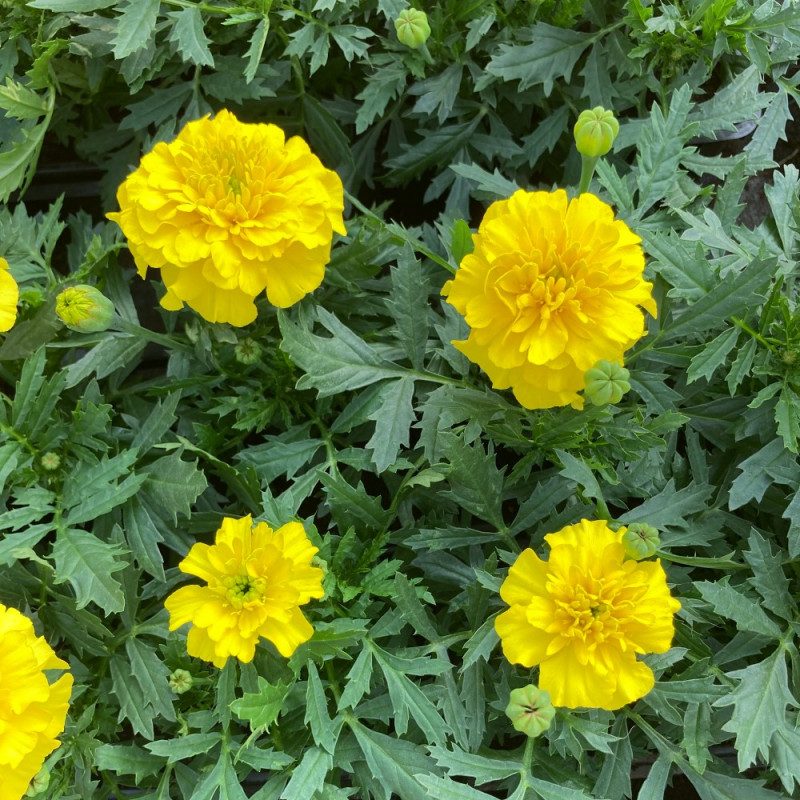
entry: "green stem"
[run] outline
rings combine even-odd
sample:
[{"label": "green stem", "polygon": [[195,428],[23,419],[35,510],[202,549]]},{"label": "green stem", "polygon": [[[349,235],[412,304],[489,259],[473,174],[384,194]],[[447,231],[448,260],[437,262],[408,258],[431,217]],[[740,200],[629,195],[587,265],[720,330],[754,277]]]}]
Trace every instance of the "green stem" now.
[{"label": "green stem", "polygon": [[732,316],[731,321],[738,327],[746,332],[764,346],[771,352],[775,351],[774,346],[758,332],[754,330],[742,320],[736,316]]},{"label": "green stem", "polygon": [[582,164],[580,181],[578,191],[578,195],[588,191],[595,169],[598,159],[597,157],[592,157],[581,154]]}]

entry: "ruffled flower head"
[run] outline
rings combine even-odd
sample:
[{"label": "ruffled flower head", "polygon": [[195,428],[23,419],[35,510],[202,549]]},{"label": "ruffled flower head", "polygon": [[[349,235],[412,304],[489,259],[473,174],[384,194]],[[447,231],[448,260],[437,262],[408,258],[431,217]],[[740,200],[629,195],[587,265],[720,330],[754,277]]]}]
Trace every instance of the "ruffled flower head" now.
[{"label": "ruffled flower head", "polygon": [[142,278],[149,267],[159,268],[167,291],[160,303],[170,311],[187,304],[207,320],[242,326],[254,321],[257,313],[253,300],[264,290],[271,304],[288,308],[321,284],[330,255],[333,232],[344,234],[342,182],[336,173],[324,167],[301,137],[288,138],[276,124],[245,124],[223,109],[212,120],[207,117],[187,124],[172,143],[158,143],[117,190],[120,211],[107,215],[121,226]]},{"label": "ruffled flower head", "polygon": [[179,566],[181,571],[201,578],[207,585],[181,587],[167,598],[165,605],[170,614],[170,631],[186,623],[193,624],[188,633],[187,648],[189,654],[223,667],[230,655],[248,663],[253,659],[257,642],[263,637],[271,641],[283,656],[288,657],[314,633],[299,607],[324,594],[322,586],[323,570],[310,564],[318,549],[312,545],[300,523],[291,522],[275,530],[262,522],[253,526],[252,518],[248,516],[241,519],[225,518],[216,536],[214,545],[196,543]]},{"label": "ruffled flower head", "polygon": [[17,307],[19,299],[19,290],[16,282],[10,272],[8,263],[4,258],[0,258],[0,332],[5,332],[11,329],[16,321],[17,313]]},{"label": "ruffled flower head", "polygon": [[664,653],[670,648],[674,634],[674,615],[681,605],[670,594],[660,562],[627,560],[622,540],[627,529],[611,530],[604,521],[582,521],[544,537],[550,548],[549,560],[543,561],[530,549],[524,550],[512,565],[499,593],[510,608],[497,617],[495,624],[507,660],[528,668],[539,665],[539,687],[549,693],[554,706],[600,708],[613,711],[647,694],[654,685],[654,673],[635,654]]},{"label": "ruffled flower head", "polygon": [[496,389],[512,388],[516,399],[526,408],[546,408],[571,404],[578,409],[583,406],[584,373],[601,360],[623,362],[623,353],[645,333],[644,316],[639,306],[656,315],[651,284],[642,279],[645,261],[639,238],[621,221],[615,220],[611,207],[587,192],[570,201],[563,189],[551,193],[519,190],[510,198],[490,205],[474,238],[475,251],[463,259],[454,279],[444,284],[443,293],[471,327],[469,338],[452,344],[487,373]]},{"label": "ruffled flower head", "polygon": [[58,657],[43,637],[36,637],[31,620],[15,609],[0,606],[0,800],[20,800],[28,789],[30,782],[39,771],[46,757],[61,745],[56,738],[64,729],[73,681],[71,674],[64,674],[51,684],[44,671],[68,669],[69,665]]}]

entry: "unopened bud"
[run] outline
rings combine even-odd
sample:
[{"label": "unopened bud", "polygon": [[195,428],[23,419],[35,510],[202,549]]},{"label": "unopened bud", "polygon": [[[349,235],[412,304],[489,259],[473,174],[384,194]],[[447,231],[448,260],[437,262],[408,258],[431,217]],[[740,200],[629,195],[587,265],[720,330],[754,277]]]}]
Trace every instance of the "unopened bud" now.
[{"label": "unopened bud", "polygon": [[634,560],[642,560],[653,556],[660,545],[659,533],[657,529],[647,524],[641,523],[631,523],[623,535],[622,542],[627,558]]},{"label": "unopened bud", "polygon": [[516,689],[511,691],[508,705],[505,711],[514,728],[532,738],[537,737],[549,728],[555,713],[555,709],[552,704],[548,692],[530,684],[522,688]]},{"label": "unopened bud", "polygon": [[617,362],[612,362],[601,360],[585,373],[585,387],[584,394],[594,405],[601,406],[619,402],[625,393],[630,390],[629,372]]},{"label": "unopened bud", "polygon": [[191,674],[187,670],[177,669],[172,672],[169,678],[169,685],[174,693],[180,695],[191,689],[193,684],[193,679]]},{"label": "unopened bud", "polygon": [[60,457],[56,452],[48,451],[41,455],[40,461],[42,468],[48,471],[53,471],[59,468],[61,461]]},{"label": "unopened bud", "polygon": [[425,12],[411,8],[400,12],[394,23],[396,29],[398,40],[410,48],[415,49],[419,48],[426,42],[430,35],[431,31]]},{"label": "unopened bud", "polygon": [[584,110],[579,116],[574,128],[574,135],[577,148],[582,155],[595,158],[605,155],[609,152],[619,131],[619,124],[611,111],[605,110],[601,105],[589,110]]},{"label": "unopened bud", "polygon": [[234,351],[236,360],[243,365],[250,365],[256,363],[261,356],[262,350],[261,346],[254,340],[250,338],[244,338],[235,345]]},{"label": "unopened bud", "polygon": [[56,299],[56,313],[69,329],[84,333],[93,333],[107,330],[111,323],[114,313],[114,304],[93,286],[85,285],[77,285],[63,290]]},{"label": "unopened bud", "polygon": [[35,797],[48,789],[51,777],[49,770],[45,767],[43,767],[32,779],[25,794],[26,797]]}]

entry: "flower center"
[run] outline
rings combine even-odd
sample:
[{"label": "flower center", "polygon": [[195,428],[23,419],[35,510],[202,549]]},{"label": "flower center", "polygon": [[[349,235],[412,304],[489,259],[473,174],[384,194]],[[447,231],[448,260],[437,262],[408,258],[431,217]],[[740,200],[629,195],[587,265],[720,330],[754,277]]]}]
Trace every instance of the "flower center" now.
[{"label": "flower center", "polygon": [[240,575],[226,578],[223,583],[226,588],[226,598],[229,604],[236,609],[262,603],[266,584],[264,578],[254,578],[248,575]]}]

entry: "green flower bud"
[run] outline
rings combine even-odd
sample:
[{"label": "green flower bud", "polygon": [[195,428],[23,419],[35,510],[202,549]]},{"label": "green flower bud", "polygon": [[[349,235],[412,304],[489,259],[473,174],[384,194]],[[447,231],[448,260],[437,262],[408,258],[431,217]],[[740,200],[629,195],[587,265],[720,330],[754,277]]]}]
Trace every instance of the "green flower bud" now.
[{"label": "green flower bud", "polygon": [[63,290],[56,298],[56,314],[70,330],[85,333],[93,333],[108,330],[114,314],[114,304],[93,286],[85,285],[77,285]]},{"label": "green flower bud", "polygon": [[181,669],[177,669],[172,672],[169,678],[169,685],[174,693],[180,695],[191,689],[193,684],[193,677],[187,670]]},{"label": "green flower bud", "polygon": [[48,471],[53,471],[59,468],[61,461],[60,457],[56,452],[48,451],[41,455],[40,461],[42,468]]},{"label": "green flower bud", "polygon": [[426,42],[430,35],[431,31],[425,12],[413,8],[402,11],[394,21],[397,34],[398,40],[410,48],[415,49],[419,48]]},{"label": "green flower bud", "polygon": [[629,372],[617,362],[612,362],[601,360],[585,373],[585,387],[584,394],[595,406],[602,406],[611,403],[617,403],[630,389]]},{"label": "green flower bud", "polygon": [[605,110],[601,105],[589,110],[584,110],[579,116],[574,128],[574,135],[577,148],[580,154],[590,157],[595,158],[608,154],[619,131],[619,124],[611,111]]},{"label": "green flower bud", "polygon": [[622,542],[627,558],[634,560],[642,560],[653,556],[660,545],[659,531],[648,524],[640,523],[631,523],[623,535]]},{"label": "green flower bud", "polygon": [[50,772],[46,767],[42,767],[42,769],[33,777],[25,794],[26,797],[35,797],[48,789],[51,778]]},{"label": "green flower bud", "polygon": [[555,709],[551,703],[549,693],[530,684],[522,688],[511,690],[508,707],[504,710],[515,730],[523,733],[532,738],[537,737],[549,728],[555,713]]},{"label": "green flower bud", "polygon": [[240,363],[246,365],[250,365],[255,363],[261,358],[262,349],[260,345],[254,340],[250,338],[245,338],[236,344],[234,350],[236,360]]}]

